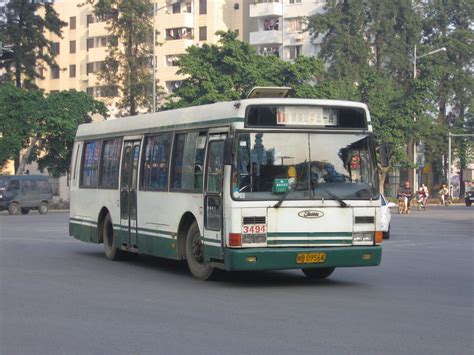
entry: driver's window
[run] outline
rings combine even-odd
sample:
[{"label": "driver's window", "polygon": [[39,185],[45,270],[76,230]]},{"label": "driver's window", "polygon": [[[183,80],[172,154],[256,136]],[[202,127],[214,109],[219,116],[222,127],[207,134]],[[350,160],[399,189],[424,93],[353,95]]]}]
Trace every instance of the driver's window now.
[{"label": "driver's window", "polygon": [[214,141],[209,144],[209,151],[207,169],[208,178],[207,179],[207,192],[218,193],[222,191],[223,171],[223,161],[224,143],[223,139],[218,141]]}]

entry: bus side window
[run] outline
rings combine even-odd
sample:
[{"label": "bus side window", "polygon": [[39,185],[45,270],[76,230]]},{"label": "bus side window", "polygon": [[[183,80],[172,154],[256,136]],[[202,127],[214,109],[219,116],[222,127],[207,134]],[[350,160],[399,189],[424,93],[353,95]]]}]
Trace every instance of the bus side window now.
[{"label": "bus side window", "polygon": [[165,189],[168,187],[168,174],[169,158],[171,142],[171,133],[165,133],[155,136],[146,137],[145,144],[144,157],[143,161],[142,188],[150,190]]},{"label": "bus side window", "polygon": [[175,138],[174,151],[172,165],[172,188],[176,189],[195,190],[202,188],[202,179],[200,176],[204,159],[206,132],[192,132],[176,134]]}]

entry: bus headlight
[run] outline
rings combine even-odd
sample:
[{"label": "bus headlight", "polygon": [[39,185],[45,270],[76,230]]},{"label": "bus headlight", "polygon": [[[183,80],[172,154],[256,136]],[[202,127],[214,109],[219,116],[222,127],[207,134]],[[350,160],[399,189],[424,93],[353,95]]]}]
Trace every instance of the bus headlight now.
[{"label": "bus headlight", "polygon": [[373,245],[374,243],[374,233],[372,232],[355,232],[354,231],[352,241],[353,239],[353,245]]}]

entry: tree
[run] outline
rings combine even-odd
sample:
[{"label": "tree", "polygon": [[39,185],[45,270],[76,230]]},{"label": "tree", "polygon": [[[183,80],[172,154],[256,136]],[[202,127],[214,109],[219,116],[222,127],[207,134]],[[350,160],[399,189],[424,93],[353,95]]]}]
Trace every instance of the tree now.
[{"label": "tree", "polygon": [[218,44],[205,44],[188,48],[185,55],[181,56],[178,62],[179,69],[177,73],[186,77],[179,88],[174,92],[169,101],[163,108],[167,109],[212,103],[222,101],[236,100],[245,98],[251,89],[256,86],[289,86],[296,91],[306,83],[314,80],[323,70],[323,63],[315,58],[299,57],[293,62],[285,62],[275,56],[261,56],[248,44],[238,40],[236,34],[231,31],[225,32],[221,31],[217,33],[220,37]]},{"label": "tree", "polygon": [[68,173],[72,151],[72,146],[78,125],[89,121],[92,114],[101,114],[105,116],[106,110],[104,105],[83,92],[69,91],[56,92],[45,97],[41,91],[17,88],[10,84],[0,86],[0,130],[3,136],[0,140],[0,166],[8,160],[21,155],[21,161],[16,172],[17,176],[23,173],[25,166],[28,162],[37,161],[39,166],[40,170],[47,169],[52,176],[59,176]]},{"label": "tree", "polygon": [[[432,139],[427,141],[427,145],[430,152],[438,152],[430,157],[433,166],[437,168],[434,172],[439,184],[447,174],[440,168],[447,165],[447,131],[450,130],[454,133],[472,133],[469,122],[472,118],[472,102],[474,84],[473,69],[474,47],[474,32],[472,27],[474,12],[474,4],[470,1],[463,0],[457,1],[448,1],[433,0],[421,2],[421,11],[423,28],[423,46],[431,49],[435,48],[446,47],[448,51],[443,55],[432,56],[424,58],[419,77],[427,80],[431,80],[437,83],[433,92],[433,100],[438,110],[436,119],[442,139]],[[454,153],[460,160],[460,170],[465,169],[469,159],[469,153],[472,149],[472,140],[456,139],[454,143]],[[445,157],[445,162],[442,162],[443,153]],[[462,183],[461,189],[465,188]]]},{"label": "tree", "polygon": [[43,67],[45,63],[51,67],[57,65],[51,52],[52,41],[46,39],[45,35],[47,31],[61,37],[61,28],[67,24],[62,22],[59,18],[51,3],[41,1],[21,0],[11,0],[7,3],[6,10],[6,22],[2,30],[3,34],[3,39],[5,43],[12,46],[13,54],[13,59],[9,61],[0,62],[0,69],[3,68],[7,71],[7,79],[13,76],[17,87],[34,88],[36,79],[42,77],[37,67]]},{"label": "tree", "polygon": [[351,0],[328,0],[323,13],[308,17],[307,29],[315,40],[319,35],[323,38],[320,55],[330,66],[328,71],[330,79],[360,81],[368,67],[373,67],[385,72],[391,79],[396,77],[399,82],[405,82],[411,78],[411,57],[412,49],[419,37],[419,23],[411,0],[401,0],[396,2],[388,0],[369,0],[365,1]]},{"label": "tree", "polygon": [[87,2],[94,5],[95,16],[106,20],[108,32],[114,37],[114,41],[109,41],[108,52],[104,65],[98,76],[109,88],[114,89],[118,88],[121,93],[118,106],[124,115],[136,115],[142,108],[150,109],[152,100],[152,67],[151,63],[153,51],[152,35],[154,30],[152,25],[153,15],[153,6],[151,0],[88,0]]}]

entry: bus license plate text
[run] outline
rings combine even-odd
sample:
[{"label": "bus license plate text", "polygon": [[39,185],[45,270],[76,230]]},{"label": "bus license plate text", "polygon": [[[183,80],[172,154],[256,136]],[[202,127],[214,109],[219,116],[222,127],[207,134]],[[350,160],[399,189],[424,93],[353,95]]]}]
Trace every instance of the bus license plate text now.
[{"label": "bus license plate text", "polygon": [[324,253],[299,253],[296,258],[296,262],[299,264],[324,263],[326,258],[326,254]]}]

